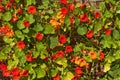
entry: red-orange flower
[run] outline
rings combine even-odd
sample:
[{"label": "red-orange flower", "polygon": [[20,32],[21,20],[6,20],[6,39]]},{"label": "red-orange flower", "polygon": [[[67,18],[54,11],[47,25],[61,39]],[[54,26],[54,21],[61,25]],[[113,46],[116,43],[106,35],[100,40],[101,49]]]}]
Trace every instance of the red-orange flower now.
[{"label": "red-orange flower", "polygon": [[11,71],[11,72],[13,76],[13,80],[19,80],[20,76],[21,78],[20,73],[18,68],[13,68]]},{"label": "red-orange flower", "polygon": [[62,4],[66,4],[67,2],[67,0],[60,0],[61,5]]},{"label": "red-orange flower", "polygon": [[108,28],[105,32],[105,34],[109,36],[111,34],[111,30],[109,29]]},{"label": "red-orange flower", "polygon": [[80,6],[81,11],[82,10],[86,7],[86,3],[82,3]]},{"label": "red-orange flower", "polygon": [[11,73],[11,71],[10,70],[7,70],[3,71],[2,75],[5,77],[9,77]]},{"label": "red-orange flower", "polygon": [[21,15],[23,12],[21,9],[18,9],[17,14]]},{"label": "red-orange flower", "polygon": [[66,46],[65,49],[65,51],[69,53],[72,52],[72,46]]},{"label": "red-orange flower", "polygon": [[6,5],[7,8],[11,8],[12,5],[9,1]]},{"label": "red-orange flower", "polygon": [[69,4],[68,7],[69,11],[72,12],[73,12],[75,8],[74,4]]},{"label": "red-orange flower", "polygon": [[30,24],[28,20],[24,20],[23,23],[26,28],[30,27]]},{"label": "red-orange flower", "polygon": [[24,68],[21,73],[20,72],[21,76],[28,76],[28,70],[24,70]]},{"label": "red-orange flower", "polygon": [[28,9],[28,13],[31,14],[35,14],[36,12],[36,7],[34,6],[29,6]]},{"label": "red-orange flower", "polygon": [[0,66],[0,70],[5,71],[7,70],[7,65],[3,63],[1,63]]},{"label": "red-orange flower", "polygon": [[89,54],[91,59],[96,59],[97,57],[96,53],[93,51],[92,50]]},{"label": "red-orange flower", "polygon": [[105,56],[103,52],[98,53],[100,54],[100,60],[103,60]]},{"label": "red-orange flower", "polygon": [[41,41],[43,38],[43,36],[39,31],[36,35],[36,39],[39,41]]},{"label": "red-orange flower", "polygon": [[26,61],[31,62],[35,60],[36,59],[32,57],[32,53],[30,53],[26,55]]},{"label": "red-orange flower", "polygon": [[92,38],[94,34],[92,30],[89,30],[86,34],[87,39],[88,38]]},{"label": "red-orange flower", "polygon": [[100,16],[100,12],[96,11],[94,14],[94,16],[95,18],[99,18]]},{"label": "red-orange flower", "polygon": [[61,8],[61,12],[63,15],[67,15],[68,11],[69,10],[65,7],[63,7]]},{"label": "red-orange flower", "polygon": [[75,68],[75,72],[77,75],[81,75],[82,73],[82,68],[78,67]]},{"label": "red-orange flower", "polygon": [[20,49],[24,49],[25,47],[25,43],[22,41],[18,41],[17,43],[17,47]]},{"label": "red-orange flower", "polygon": [[0,12],[4,12],[5,10],[4,6],[0,5]]},{"label": "red-orange flower", "polygon": [[58,73],[56,76],[51,79],[53,80],[60,80],[60,75]]},{"label": "red-orange flower", "polygon": [[80,21],[83,22],[87,22],[88,20],[88,14],[84,14],[80,16]]},{"label": "red-orange flower", "polygon": [[66,36],[64,35],[60,35],[59,40],[60,43],[62,44],[66,43]]},{"label": "red-orange flower", "polygon": [[69,19],[72,25],[73,24],[74,24],[75,21],[74,18],[70,17],[72,18],[69,18]]},{"label": "red-orange flower", "polygon": [[56,52],[56,56],[55,54],[56,58],[64,58],[64,52],[63,51],[60,51]]}]

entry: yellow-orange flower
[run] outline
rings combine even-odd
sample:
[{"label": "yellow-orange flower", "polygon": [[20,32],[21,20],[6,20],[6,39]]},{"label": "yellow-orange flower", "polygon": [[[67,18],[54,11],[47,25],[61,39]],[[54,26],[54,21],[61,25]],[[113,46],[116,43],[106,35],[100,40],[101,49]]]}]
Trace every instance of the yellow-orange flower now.
[{"label": "yellow-orange flower", "polygon": [[84,58],[81,58],[80,61],[79,66],[81,67],[86,66],[87,63],[86,62]]},{"label": "yellow-orange flower", "polygon": [[64,19],[62,17],[60,20],[61,25],[62,24],[64,23]]},{"label": "yellow-orange flower", "polygon": [[92,59],[96,59],[97,57],[96,53],[93,51],[92,50],[89,54],[90,58]]},{"label": "yellow-orange flower", "polygon": [[56,17],[58,18],[56,19],[61,19],[65,17],[61,12],[58,12]]},{"label": "yellow-orange flower", "polygon": [[61,25],[61,23],[57,22],[57,19],[53,17],[50,21],[50,23],[53,27],[54,26],[55,29],[59,29]]},{"label": "yellow-orange flower", "polygon": [[80,65],[78,66],[82,67],[86,66],[87,63],[84,58],[80,58],[78,55],[75,59],[75,64]]},{"label": "yellow-orange flower", "polygon": [[14,33],[12,29],[10,28],[6,34],[6,36],[11,37],[15,36],[14,35]]},{"label": "yellow-orange flower", "polygon": [[75,64],[79,65],[80,61],[80,57],[78,55],[75,59]]}]

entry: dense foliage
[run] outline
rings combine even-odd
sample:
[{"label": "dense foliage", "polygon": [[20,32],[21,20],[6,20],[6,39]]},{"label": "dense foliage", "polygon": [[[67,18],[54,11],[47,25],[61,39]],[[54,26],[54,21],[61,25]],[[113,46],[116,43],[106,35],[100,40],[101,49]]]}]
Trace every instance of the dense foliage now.
[{"label": "dense foliage", "polygon": [[12,78],[14,80],[114,80],[120,80],[120,1],[110,0],[106,0],[103,2],[101,2],[98,9],[95,9],[95,7],[90,6],[85,3],[80,3],[73,0],[16,0],[0,0],[0,70],[3,76]]}]

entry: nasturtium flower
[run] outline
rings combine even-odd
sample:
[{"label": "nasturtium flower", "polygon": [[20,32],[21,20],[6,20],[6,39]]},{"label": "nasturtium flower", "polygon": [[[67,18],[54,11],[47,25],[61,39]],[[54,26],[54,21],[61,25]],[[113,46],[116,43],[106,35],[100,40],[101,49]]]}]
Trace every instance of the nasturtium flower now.
[{"label": "nasturtium flower", "polygon": [[103,60],[105,56],[106,55],[102,52],[99,53],[100,57],[100,60]]},{"label": "nasturtium flower", "polygon": [[36,12],[36,7],[34,6],[29,6],[27,11],[28,11],[29,14],[35,14]]},{"label": "nasturtium flower", "polygon": [[68,53],[72,52],[72,46],[66,46],[65,49],[66,52]]},{"label": "nasturtium flower", "polygon": [[30,26],[30,24],[28,20],[24,20],[23,23],[26,28],[29,28]]},{"label": "nasturtium flower", "polygon": [[66,39],[67,40],[65,35],[60,35],[59,40],[60,43],[62,44],[66,43]]},{"label": "nasturtium flower", "polygon": [[64,52],[62,51],[57,51],[55,55],[57,59],[58,58],[64,58]]},{"label": "nasturtium flower", "polygon": [[60,80],[60,75],[58,74],[56,74],[56,76],[51,79],[53,80]]},{"label": "nasturtium flower", "polygon": [[67,4],[67,0],[59,0],[61,4]]},{"label": "nasturtium flower", "polygon": [[7,70],[3,71],[2,75],[5,77],[9,77],[11,73],[11,71],[10,70]]},{"label": "nasturtium flower", "polygon": [[75,22],[74,18],[70,17],[72,18],[69,18],[71,24],[74,24]]},{"label": "nasturtium flower", "polygon": [[30,62],[35,61],[35,58],[32,57],[32,53],[28,53],[26,56],[26,61]]},{"label": "nasturtium flower", "polygon": [[23,76],[28,76],[29,73],[28,70],[26,70],[22,69],[20,73],[20,74],[23,78]]},{"label": "nasturtium flower", "polygon": [[3,63],[1,63],[0,66],[0,70],[5,71],[7,70],[7,65]]},{"label": "nasturtium flower", "polygon": [[75,70],[75,74],[77,75],[81,75],[82,73],[82,68],[78,67],[76,67]]},{"label": "nasturtium flower", "polygon": [[74,4],[69,4],[68,7],[69,11],[72,12],[73,12],[75,8]]},{"label": "nasturtium flower", "polygon": [[105,34],[109,36],[110,34],[111,36],[111,30],[110,29],[106,29]]},{"label": "nasturtium flower", "polygon": [[23,41],[18,41],[17,43],[17,47],[20,49],[24,49],[26,45],[25,44]]},{"label": "nasturtium flower", "polygon": [[94,34],[93,30],[89,30],[86,34],[87,39],[88,38],[92,38]]},{"label": "nasturtium flower", "polygon": [[81,11],[82,10],[86,7],[86,3],[82,3],[80,6]]},{"label": "nasturtium flower", "polygon": [[70,80],[77,80],[77,78],[75,77]]},{"label": "nasturtium flower", "polygon": [[99,17],[100,19],[100,13],[101,12],[97,11],[94,13],[94,17],[98,19]]},{"label": "nasturtium flower", "polygon": [[23,13],[22,9],[18,9],[17,12],[17,14],[21,15]]},{"label": "nasturtium flower", "polygon": [[63,19],[65,16],[60,12],[58,12],[56,16],[57,19]]},{"label": "nasturtium flower", "polygon": [[97,56],[96,52],[92,51],[90,51],[89,55],[92,60],[93,58],[93,60],[97,58]]},{"label": "nasturtium flower", "polygon": [[11,8],[12,6],[12,5],[9,1],[6,5],[6,8]]},{"label": "nasturtium flower", "polygon": [[89,18],[88,20],[88,14],[82,14],[80,17],[80,21],[84,23],[84,22],[88,22]]},{"label": "nasturtium flower", "polygon": [[84,58],[81,58],[79,64],[80,67],[86,66],[87,63]]},{"label": "nasturtium flower", "polygon": [[66,7],[62,7],[61,10],[61,12],[64,16],[68,14],[68,9]]},{"label": "nasturtium flower", "polygon": [[17,68],[13,68],[11,71],[12,75],[14,80],[17,79],[15,80],[20,79],[21,75],[20,77],[20,70]]},{"label": "nasturtium flower", "polygon": [[43,39],[43,35],[39,32],[35,35],[37,40],[40,41]]},{"label": "nasturtium flower", "polygon": [[5,11],[5,7],[1,5],[0,6],[0,12],[4,12]]}]

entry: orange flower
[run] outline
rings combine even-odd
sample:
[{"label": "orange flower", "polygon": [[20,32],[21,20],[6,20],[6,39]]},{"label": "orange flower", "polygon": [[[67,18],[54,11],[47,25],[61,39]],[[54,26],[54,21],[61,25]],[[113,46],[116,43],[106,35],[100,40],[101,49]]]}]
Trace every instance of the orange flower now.
[{"label": "orange flower", "polygon": [[60,12],[58,12],[56,17],[58,18],[56,19],[60,19],[66,17]]},{"label": "orange flower", "polygon": [[50,21],[50,23],[53,27],[54,26],[55,29],[59,29],[61,25],[61,23],[57,22],[56,18],[53,17]]},{"label": "orange flower", "polygon": [[79,65],[80,61],[80,57],[78,55],[75,59],[75,64]]},{"label": "orange flower", "polygon": [[11,37],[15,36],[14,35],[13,29],[10,28],[6,34],[6,36]]},{"label": "orange flower", "polygon": [[81,58],[80,61],[79,66],[81,67],[86,66],[87,63],[86,62],[84,58]]},{"label": "orange flower", "polygon": [[93,51],[92,50],[89,54],[91,59],[96,59],[97,57],[96,53]]}]

